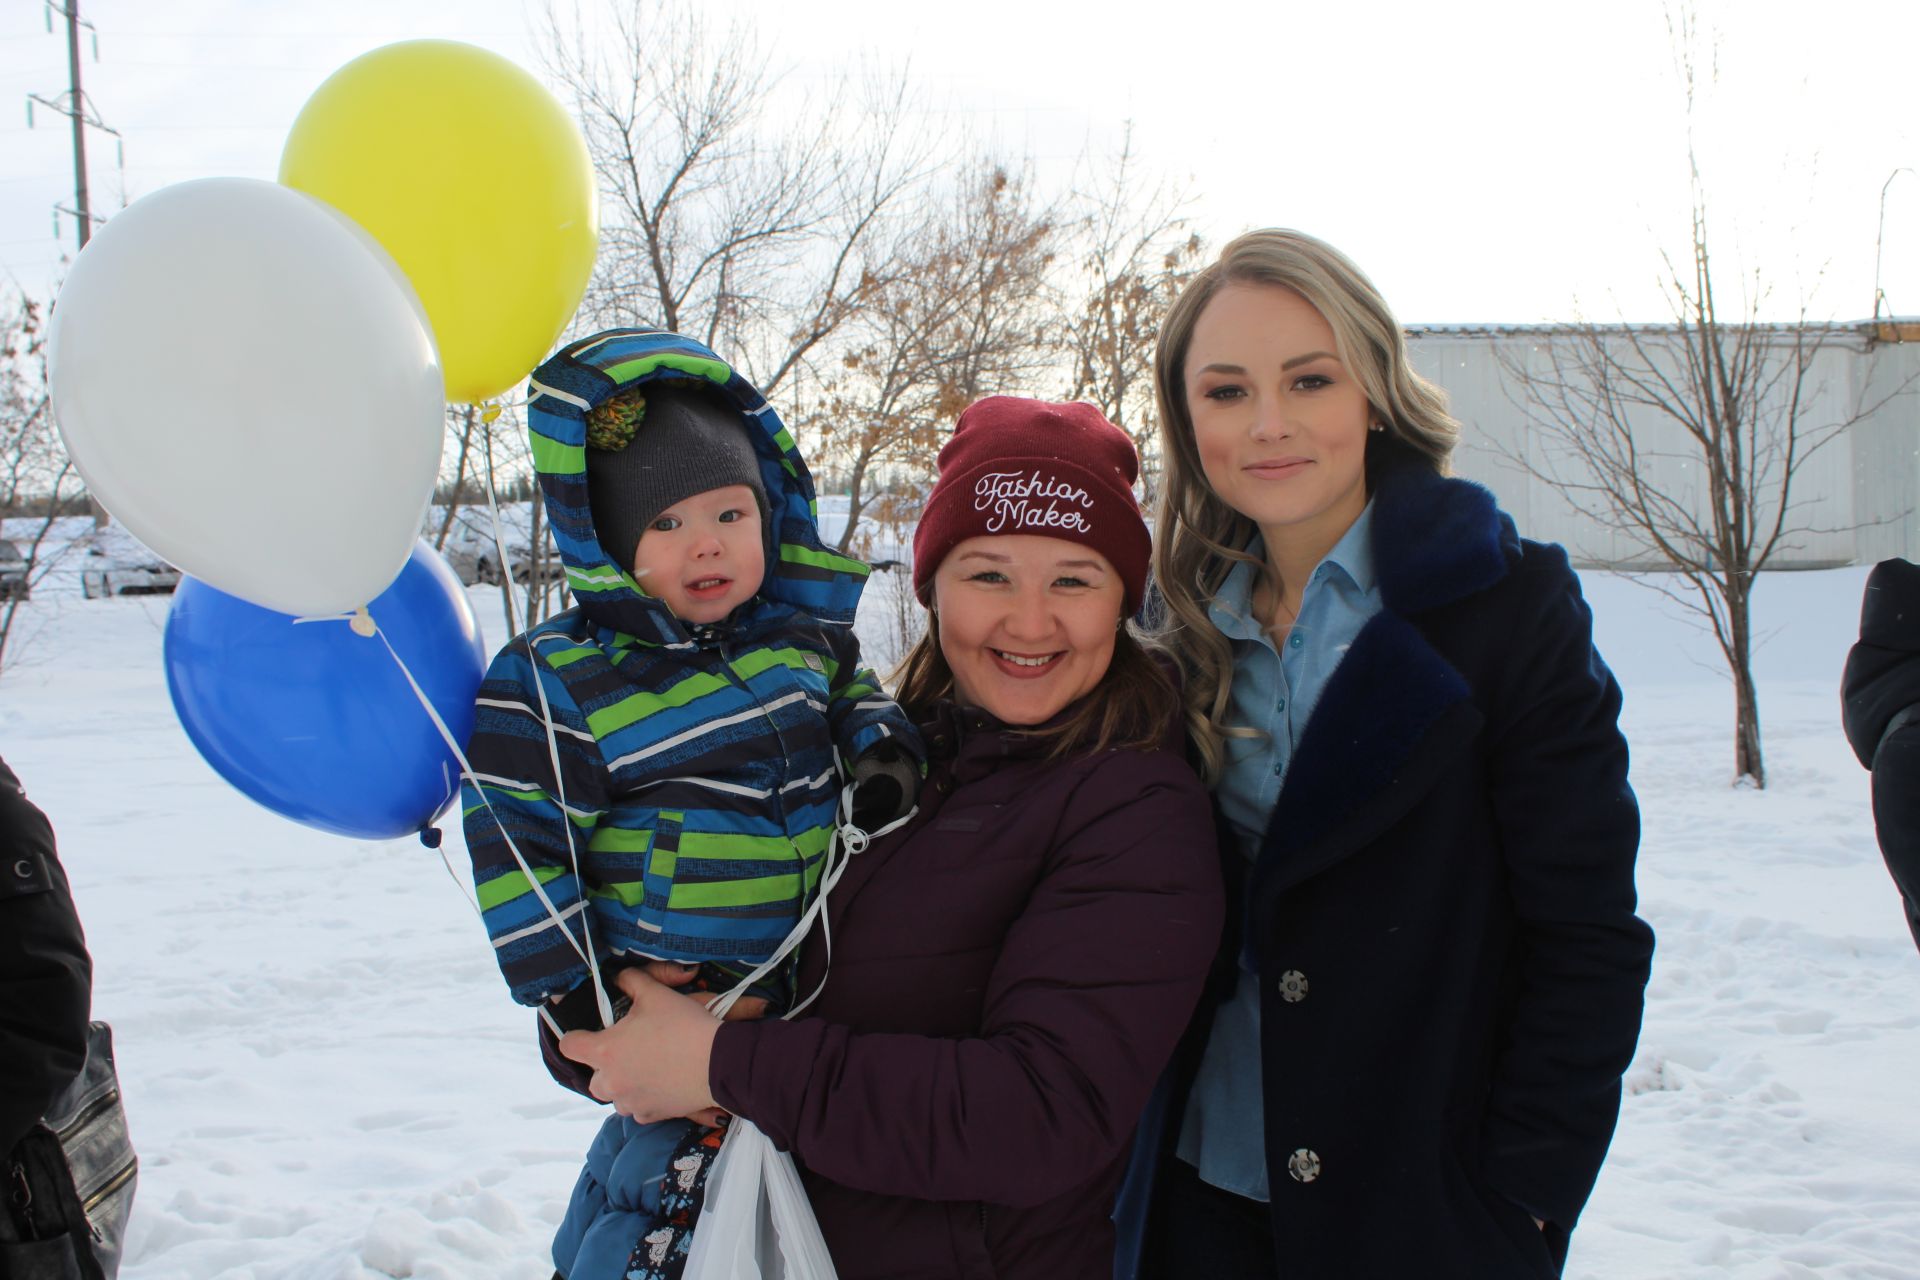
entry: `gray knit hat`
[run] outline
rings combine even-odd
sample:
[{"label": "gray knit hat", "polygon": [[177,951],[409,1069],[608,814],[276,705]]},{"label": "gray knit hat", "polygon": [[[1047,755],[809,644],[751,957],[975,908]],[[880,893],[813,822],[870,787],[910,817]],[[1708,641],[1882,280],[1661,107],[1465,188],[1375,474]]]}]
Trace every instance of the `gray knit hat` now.
[{"label": "gray knit hat", "polygon": [[692,381],[655,381],[611,398],[591,411],[587,435],[586,464],[589,504],[596,535],[602,547],[623,570],[630,570],[640,537],[663,510],[697,493],[740,483],[752,489],[764,523],[769,512],[758,460],[744,415],[714,391]]}]

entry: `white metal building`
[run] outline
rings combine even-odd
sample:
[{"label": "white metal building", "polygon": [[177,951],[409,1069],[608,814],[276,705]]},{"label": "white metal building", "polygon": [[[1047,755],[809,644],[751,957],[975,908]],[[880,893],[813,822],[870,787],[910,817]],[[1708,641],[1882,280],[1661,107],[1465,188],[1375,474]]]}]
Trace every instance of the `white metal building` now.
[{"label": "white metal building", "polygon": [[[1789,349],[1796,338],[1820,344],[1803,385],[1804,421],[1817,431],[1834,424],[1850,423],[1840,435],[1806,461],[1794,483],[1790,525],[1803,531],[1784,543],[1769,567],[1810,568],[1873,562],[1895,555],[1920,560],[1920,320],[1769,328],[1770,339]],[[1550,344],[1572,340],[1577,331],[1565,326],[1473,327],[1432,326],[1408,329],[1414,366],[1448,391],[1453,412],[1465,426],[1455,471],[1491,487],[1527,537],[1562,543],[1581,566],[1651,567],[1640,545],[1577,510],[1553,484],[1531,473],[1522,460],[1539,465],[1552,440],[1536,423],[1541,410],[1529,407],[1522,372],[1551,373]],[[1663,468],[1661,487],[1697,497],[1684,436],[1672,423],[1635,416],[1633,438],[1652,468]],[[1677,345],[1677,329],[1635,325],[1644,346]],[[1601,330],[1608,343],[1627,341],[1625,328]]]}]

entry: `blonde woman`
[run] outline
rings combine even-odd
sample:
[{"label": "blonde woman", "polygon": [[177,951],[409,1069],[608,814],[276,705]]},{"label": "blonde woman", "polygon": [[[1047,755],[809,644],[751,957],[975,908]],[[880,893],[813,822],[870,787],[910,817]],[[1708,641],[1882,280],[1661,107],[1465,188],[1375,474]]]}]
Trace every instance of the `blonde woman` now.
[{"label": "blonde woman", "polygon": [[1640,1023],[1653,937],[1635,914],[1636,802],[1628,786],[1618,687],[1591,645],[1590,616],[1562,549],[1522,539],[1486,489],[1447,475],[1458,432],[1440,391],[1410,369],[1400,326],[1368,279],[1335,248],[1294,231],[1262,230],[1237,239],[1178,298],[1162,329],[1156,362],[1166,474],[1153,557],[1164,639],[1183,662],[1186,722],[1218,801],[1229,880],[1228,940],[1153,1145],[1122,1202],[1120,1275],[1493,1278],[1556,1276],[1610,1140]]}]

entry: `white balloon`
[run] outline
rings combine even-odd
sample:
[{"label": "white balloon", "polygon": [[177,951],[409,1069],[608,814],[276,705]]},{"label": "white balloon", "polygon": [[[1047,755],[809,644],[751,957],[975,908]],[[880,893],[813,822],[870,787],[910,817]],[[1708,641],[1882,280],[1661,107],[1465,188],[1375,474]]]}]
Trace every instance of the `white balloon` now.
[{"label": "white balloon", "polygon": [[54,410],[71,457],[95,497],[137,537],[186,572],[257,605],[295,615],[345,613],[379,596],[407,561],[438,475],[444,411],[444,383],[429,323],[409,283],[385,251],[358,225],[314,197],[274,183],[242,178],[213,178],[170,185],[114,215],[78,257],[52,311],[48,369]]}]

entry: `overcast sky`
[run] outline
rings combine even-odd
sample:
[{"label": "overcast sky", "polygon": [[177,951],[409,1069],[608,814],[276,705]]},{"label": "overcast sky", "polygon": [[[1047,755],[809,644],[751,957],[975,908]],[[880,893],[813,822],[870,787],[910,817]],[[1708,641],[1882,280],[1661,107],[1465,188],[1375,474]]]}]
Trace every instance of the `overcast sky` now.
[{"label": "overcast sky", "polygon": [[[762,44],[801,86],[857,56],[906,66],[926,101],[982,137],[1038,158],[1042,181],[1063,182],[1080,153],[1112,147],[1130,119],[1143,162],[1191,186],[1194,224],[1215,243],[1254,225],[1293,225],[1330,239],[1359,259],[1407,322],[1452,323],[1659,316],[1660,249],[1686,250],[1685,116],[1661,0],[1460,0],[1456,3],[1051,3],[1047,0],[978,0],[939,9],[889,0],[713,0],[703,8],[750,22]],[[1773,315],[1789,314],[1812,284],[1814,316],[1857,320],[1871,315],[1883,184],[1887,184],[1881,285],[1896,311],[1920,315],[1920,173],[1920,122],[1920,2],[1885,0],[1819,4],[1700,0],[1700,18],[1720,31],[1719,78],[1699,116],[1699,139],[1723,265],[1758,273],[1771,288]],[[396,40],[436,35],[486,46],[536,71],[537,0],[81,0],[81,15],[98,29],[83,40],[83,81],[96,111],[123,136],[124,170],[113,137],[92,133],[88,151],[97,211],[174,182],[217,174],[273,178],[286,131],[305,98],[331,72],[360,53]],[[72,143],[65,120],[36,105],[27,129],[27,94],[57,97],[68,83],[64,23],[37,0],[9,0],[0,10],[0,87],[17,107],[0,134],[0,267],[22,289],[49,294],[74,243],[71,218],[53,238],[54,205],[72,202]]]}]

